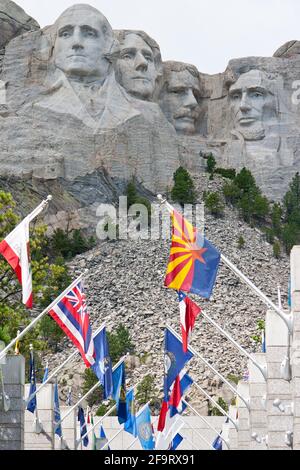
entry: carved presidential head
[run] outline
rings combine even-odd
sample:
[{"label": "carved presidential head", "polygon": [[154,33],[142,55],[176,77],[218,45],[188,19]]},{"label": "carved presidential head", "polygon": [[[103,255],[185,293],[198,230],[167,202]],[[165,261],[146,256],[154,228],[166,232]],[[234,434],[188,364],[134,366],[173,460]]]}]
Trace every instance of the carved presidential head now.
[{"label": "carved presidential head", "polygon": [[143,31],[119,30],[114,33],[120,45],[120,54],[116,62],[116,77],[118,81],[128,93],[139,99],[150,101],[152,100],[158,79],[162,74],[162,62],[160,50],[158,44]]},{"label": "carved presidential head", "polygon": [[242,74],[234,84],[230,86],[229,93],[230,107],[231,115],[234,125],[234,130],[241,134],[245,140],[260,140],[264,138],[266,134],[266,129],[267,123],[277,116],[278,112],[278,102],[276,93],[274,80],[270,79],[268,75],[264,72],[259,70],[253,70]]},{"label": "carved presidential head", "polygon": [[187,134],[194,134],[197,130],[197,123],[200,113],[200,107],[199,105],[201,96],[199,74],[197,68],[192,65],[179,62],[170,62],[163,63],[163,81],[160,92],[159,99],[159,103],[166,117],[173,125],[178,133]]},{"label": "carved presidential head", "polygon": [[52,62],[54,66],[64,72],[67,77],[84,81],[102,80],[107,77],[110,67],[110,56],[113,52],[116,46],[116,42],[114,38],[112,29],[108,21],[97,9],[85,4],[76,4],[63,12],[51,29],[51,33],[53,45],[52,56]]}]

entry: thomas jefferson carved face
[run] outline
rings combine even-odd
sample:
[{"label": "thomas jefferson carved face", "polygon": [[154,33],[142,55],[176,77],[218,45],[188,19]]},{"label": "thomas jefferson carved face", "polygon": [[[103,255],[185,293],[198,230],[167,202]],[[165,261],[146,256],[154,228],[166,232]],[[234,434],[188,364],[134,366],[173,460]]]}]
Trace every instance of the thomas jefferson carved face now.
[{"label": "thomas jefferson carved face", "polygon": [[158,74],[152,49],[138,34],[130,33],[125,36],[124,41],[120,41],[120,57],[117,61],[116,65],[117,69],[117,78],[119,82],[126,90],[130,94],[142,100],[151,100],[153,95]]},{"label": "thomas jefferson carved face", "polygon": [[187,69],[179,71],[174,71],[172,70],[167,72],[164,86],[160,98],[160,104],[163,111],[167,118],[174,126],[177,132],[184,134],[194,134],[196,131],[196,125],[199,115],[200,85],[198,76],[195,76]]},{"label": "thomas jefferson carved face", "polygon": [[110,49],[113,43],[113,39],[111,27],[104,16],[95,9],[87,5],[76,5],[68,9],[61,15],[55,24],[57,33],[54,47],[53,56],[56,67],[63,71],[68,77],[85,81],[90,81],[102,79],[106,77],[110,66],[109,62],[104,56]]},{"label": "thomas jefferson carved face", "polygon": [[265,138],[265,122],[276,115],[276,99],[271,89],[271,82],[267,77],[265,73],[258,70],[254,70],[241,75],[235,84],[232,85],[229,91],[230,103],[230,107],[235,128],[246,140],[259,140]]}]

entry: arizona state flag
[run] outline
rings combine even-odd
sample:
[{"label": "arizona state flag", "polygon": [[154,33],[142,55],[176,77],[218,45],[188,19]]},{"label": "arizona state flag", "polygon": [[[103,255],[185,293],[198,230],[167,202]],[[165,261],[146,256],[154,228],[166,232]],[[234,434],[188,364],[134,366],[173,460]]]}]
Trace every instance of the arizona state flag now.
[{"label": "arizona state flag", "polygon": [[197,294],[208,299],[211,295],[214,285],[220,261],[220,252],[207,240],[186,220],[175,209],[172,214],[173,229],[172,232],[172,240],[169,263],[167,269],[166,278],[164,283],[166,287],[193,293]]}]

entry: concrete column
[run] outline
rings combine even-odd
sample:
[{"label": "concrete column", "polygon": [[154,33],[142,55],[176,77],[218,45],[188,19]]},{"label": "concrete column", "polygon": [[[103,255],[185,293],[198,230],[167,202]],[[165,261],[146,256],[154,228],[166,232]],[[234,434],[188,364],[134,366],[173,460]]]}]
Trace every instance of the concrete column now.
[{"label": "concrete column", "polygon": [[[238,444],[237,435],[238,433],[235,427],[231,421],[230,420],[228,424],[229,428],[228,433],[230,448],[230,450],[237,450],[238,448]],[[230,405],[229,407],[229,411],[228,413],[231,419],[237,422],[237,426],[238,425],[237,414],[238,411],[236,406]]]},{"label": "concrete column", "polygon": [[288,348],[288,331],[287,327],[281,318],[273,311],[269,310],[266,316],[266,353],[268,370],[267,393],[267,408],[268,430],[268,443],[269,449],[279,449],[286,450],[290,449],[285,445],[285,436],[287,431],[292,431],[293,427],[293,417],[291,413],[291,407],[287,408],[285,412],[281,412],[278,408],[273,406],[274,399],[281,399],[282,405],[286,406],[291,405],[292,397],[292,388],[291,383],[283,379],[281,373],[281,366],[284,359],[287,354]]},{"label": "concrete column", "polygon": [[292,372],[292,399],[294,406],[293,438],[293,449],[300,450],[300,246],[294,246],[291,252],[291,300],[293,316],[293,327],[292,350],[291,354]]},{"label": "concrete column", "polygon": [[10,400],[10,408],[8,412],[0,411],[0,450],[24,450],[24,405],[23,401],[25,377],[25,360],[23,356],[19,355],[20,356],[6,356],[5,363],[1,364],[4,382],[5,392]]},{"label": "concrete column", "polygon": [[[47,384],[37,395],[37,401],[38,417],[42,424],[43,431],[39,434],[34,433],[34,426],[35,414],[25,410],[25,450],[54,450],[54,429],[53,425],[54,415],[53,405],[54,401],[54,384]],[[28,399],[30,384],[25,384],[25,398]],[[37,383],[37,388],[40,386]]]},{"label": "concrete column", "polygon": [[[250,360],[248,361],[249,379],[249,389],[251,405],[250,414],[250,437],[255,432],[260,439],[266,436],[267,432],[267,414],[266,399],[267,387],[265,379],[259,369]],[[262,367],[266,367],[266,353],[257,353],[251,355]],[[267,450],[264,441],[260,443],[252,439],[250,443],[250,448],[254,450]]]},{"label": "concrete column", "polygon": [[[250,448],[250,443],[251,439],[250,434],[250,427],[249,412],[244,402],[238,397],[237,399],[238,417],[238,422],[239,430],[237,434],[238,448],[240,450],[246,450]],[[243,381],[239,381],[237,388],[238,393],[242,396],[247,400],[249,400],[249,386],[248,382]]]}]

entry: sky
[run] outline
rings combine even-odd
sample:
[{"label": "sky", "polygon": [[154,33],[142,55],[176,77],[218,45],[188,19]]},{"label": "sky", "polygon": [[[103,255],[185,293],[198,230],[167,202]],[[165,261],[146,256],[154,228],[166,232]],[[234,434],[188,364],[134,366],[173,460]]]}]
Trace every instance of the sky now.
[{"label": "sky", "polygon": [[211,74],[224,72],[230,59],[251,56],[272,56],[277,49],[286,42],[291,40],[300,39],[300,0],[90,0],[86,1],[66,0],[17,0],[16,3],[20,6],[31,16],[37,20],[42,27],[52,24],[64,10],[75,3],[87,3],[99,9],[107,18],[114,29],[138,29],[143,30],[156,40],[160,46],[163,60],[175,60],[194,64],[201,72]]}]

